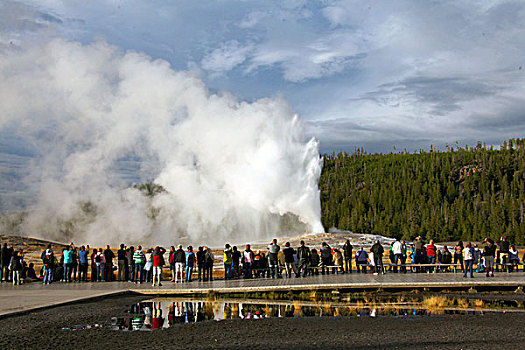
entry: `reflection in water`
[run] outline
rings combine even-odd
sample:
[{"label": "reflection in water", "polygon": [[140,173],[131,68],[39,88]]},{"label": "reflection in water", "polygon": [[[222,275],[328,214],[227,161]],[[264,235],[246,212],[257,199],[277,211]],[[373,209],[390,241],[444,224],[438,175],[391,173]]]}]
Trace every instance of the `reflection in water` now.
[{"label": "reflection in water", "polygon": [[385,304],[367,303],[354,303],[304,302],[270,301],[236,300],[232,301],[218,300],[165,300],[157,301],[153,300],[132,305],[130,312],[132,316],[128,317],[112,318],[111,328],[116,330],[133,331],[147,331],[163,329],[178,324],[185,324],[206,321],[233,319],[256,319],[274,317],[341,317],[420,316],[440,314],[450,315],[455,314],[482,314],[487,311],[480,309],[475,310],[469,309],[447,308],[425,307],[420,303],[389,303]]}]

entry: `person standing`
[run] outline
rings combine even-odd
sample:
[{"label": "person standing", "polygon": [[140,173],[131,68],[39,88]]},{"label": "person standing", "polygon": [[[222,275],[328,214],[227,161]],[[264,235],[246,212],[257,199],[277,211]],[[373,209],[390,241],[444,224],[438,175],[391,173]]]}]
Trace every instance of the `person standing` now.
[{"label": "person standing", "polygon": [[84,281],[84,283],[87,279],[88,259],[88,253],[89,253],[85,248],[84,246],[81,246],[79,252],[78,251],[79,261],[79,266],[78,281]]},{"label": "person standing", "polygon": [[335,248],[333,250],[333,262],[335,266],[338,266],[338,270],[334,271],[338,274],[340,273],[344,274],[344,258],[339,249]]},{"label": "person standing", "polygon": [[170,246],[169,258],[169,262],[171,277],[170,282],[175,282],[175,262],[174,260],[175,248],[174,246]]},{"label": "person standing", "polygon": [[400,241],[399,238],[396,238],[396,239],[392,246],[392,250],[394,255],[394,264],[396,265],[394,268],[394,273],[397,273],[398,271],[398,263],[400,263],[402,259],[402,246]]},{"label": "person standing", "polygon": [[494,277],[494,263],[495,257],[496,247],[491,239],[485,237],[483,249],[483,253],[482,253],[486,270],[486,277],[490,277],[488,276]]},{"label": "person standing", "polygon": [[71,282],[71,277],[73,262],[73,252],[71,247],[67,246],[63,252],[64,262],[64,271],[63,278],[64,282],[68,283]]},{"label": "person standing", "polygon": [[5,281],[6,282],[10,281],[10,279],[9,274],[10,276],[9,265],[12,257],[12,253],[5,242],[1,250],[1,255],[0,262],[1,266],[0,273],[0,281],[2,281],[2,274]]},{"label": "person standing", "polygon": [[187,252],[185,253],[186,259],[186,282],[192,282],[192,276],[193,270],[195,263],[195,254],[193,253],[193,249],[191,245],[187,247]]},{"label": "person standing", "polygon": [[185,272],[185,263],[186,259],[184,249],[183,251],[182,246],[183,245],[179,244],[177,249],[174,254],[175,270],[175,283],[177,283],[177,279],[180,273],[180,282],[183,283],[185,278],[184,276]]},{"label": "person standing", "polygon": [[301,239],[300,245],[301,246],[297,248],[297,256],[299,265],[298,267],[297,276],[300,276],[302,270],[302,276],[303,278],[307,276],[308,272],[308,267],[310,260],[310,252],[309,247],[305,246],[305,242]]},{"label": "person standing", "polygon": [[467,278],[467,272],[470,272],[470,278],[473,278],[473,269],[474,255],[474,251],[472,247],[470,242],[468,242],[463,250],[463,257],[465,266],[464,270],[464,274],[463,277]]},{"label": "person standing", "polygon": [[286,242],[283,251],[285,263],[285,266],[287,278],[291,278],[292,274],[292,270],[297,278],[298,273],[297,272],[297,266],[296,266],[294,258],[295,250],[291,247],[289,242]]},{"label": "person standing", "polygon": [[463,253],[464,246],[462,241],[458,241],[458,242],[454,248],[454,264],[456,264],[459,262],[460,266],[461,264],[461,269],[464,273]]},{"label": "person standing", "polygon": [[271,277],[272,279],[279,278],[280,276],[279,269],[279,265],[278,254],[280,250],[280,248],[278,244],[277,243],[277,239],[273,239],[271,244],[268,246],[269,258],[268,256],[269,261],[269,265],[271,272]]},{"label": "person standing", "polygon": [[206,280],[213,281],[213,270],[214,260],[214,256],[213,252],[211,248],[206,248],[206,252],[205,259],[206,257],[205,275],[204,279]]},{"label": "person standing", "polygon": [[19,251],[15,251],[11,256],[11,260],[9,266],[12,276],[13,285],[20,285],[21,283],[21,277],[20,275],[23,267],[22,262],[21,256]]},{"label": "person standing", "polygon": [[105,280],[105,267],[106,263],[105,256],[102,250],[102,248],[100,248],[95,258],[97,269],[97,282],[104,282]]},{"label": "person standing", "polygon": [[225,246],[223,260],[225,272],[225,280],[227,280],[232,278],[232,250],[229,244],[225,244]]},{"label": "person standing", "polygon": [[352,273],[352,265],[353,247],[348,238],[343,246],[344,264],[344,268],[345,272],[350,273]]},{"label": "person standing", "polygon": [[237,246],[233,246],[232,249],[232,258],[233,274],[235,279],[238,279],[240,276],[240,266],[241,254],[238,250]]},{"label": "person standing", "polygon": [[110,250],[110,245],[107,245],[105,251],[104,249],[105,265],[105,280],[108,281],[112,281],[113,279],[113,260],[115,257],[115,255],[111,249]]},{"label": "person standing", "polygon": [[55,266],[54,263],[54,258],[53,253],[51,249],[46,249],[43,261],[44,273],[44,277],[43,284],[51,284],[53,281],[53,270]]},{"label": "person standing", "polygon": [[509,242],[507,237],[505,236],[501,237],[499,242],[498,243],[499,259],[499,263],[502,265],[503,271],[507,271],[508,269],[507,263],[509,263],[509,258],[510,242]]},{"label": "person standing", "polygon": [[142,250],[142,247],[139,245],[136,250],[135,250],[133,255],[134,267],[134,283],[137,284],[141,284],[143,279],[143,271],[142,267],[146,260],[145,255]]},{"label": "person standing", "polygon": [[128,280],[129,282],[133,282],[134,281],[134,277],[135,265],[133,257],[135,251],[134,246],[130,246],[128,250],[127,248],[126,255],[126,256],[128,264]]},{"label": "person standing", "polygon": [[247,244],[245,249],[243,253],[243,257],[244,277],[246,279],[251,279],[252,277],[252,268],[254,261],[254,254],[249,244]]},{"label": "person standing", "polygon": [[166,251],[163,247],[161,247],[157,246],[153,252],[152,254],[153,262],[153,288],[157,282],[158,286],[162,286],[161,281],[162,272],[162,268],[165,264],[165,261],[163,256]]},{"label": "person standing", "polygon": [[125,246],[122,242],[122,244],[120,244],[120,248],[117,252],[118,275],[118,278],[117,278],[119,282],[125,281],[126,277],[126,268],[127,264],[126,259],[126,253]]},{"label": "person standing", "polygon": [[[97,261],[98,250],[94,248],[90,257],[91,265],[91,281],[94,282],[98,281],[98,275],[97,266],[96,259]],[[90,250],[88,249],[87,249],[88,251]]]},{"label": "person standing", "polygon": [[202,281],[204,279],[205,261],[205,255],[204,248],[200,245],[196,254],[197,267],[198,271],[198,281]]},{"label": "person standing", "polygon": [[379,240],[376,240],[374,244],[371,248],[371,252],[374,254],[374,261],[375,271],[374,275],[380,274],[378,273],[384,274],[383,259],[384,249],[381,244]]},{"label": "person standing", "polygon": [[[420,264],[424,263],[423,259],[423,255],[424,243],[420,235],[413,241],[414,251],[414,257],[412,263],[415,264]],[[416,268],[416,271],[419,272],[419,268]]]}]

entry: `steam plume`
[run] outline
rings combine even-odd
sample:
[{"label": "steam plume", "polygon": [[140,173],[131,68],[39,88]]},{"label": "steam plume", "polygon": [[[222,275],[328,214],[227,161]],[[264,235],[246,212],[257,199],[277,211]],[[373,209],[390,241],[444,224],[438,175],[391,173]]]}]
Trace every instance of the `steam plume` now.
[{"label": "steam plume", "polygon": [[[38,149],[30,174],[25,180],[28,187],[37,185],[38,199],[23,224],[28,233],[55,239],[71,239],[93,243],[149,241],[163,243],[183,242],[221,244],[225,241],[251,241],[270,237],[279,233],[280,216],[288,213],[297,216],[308,231],[321,232],[318,182],[321,166],[316,139],[306,140],[302,123],[283,98],[263,99],[250,103],[239,101],[227,93],[211,94],[195,72],[173,71],[166,61],[154,60],[137,52],[124,52],[101,41],[88,45],[57,39],[48,43],[24,49],[14,48],[0,52],[0,128],[8,128]],[[154,182],[167,190],[150,198],[129,186],[131,179],[137,183]],[[134,168],[128,175],[121,170]],[[294,224],[295,229],[305,229]]]}]

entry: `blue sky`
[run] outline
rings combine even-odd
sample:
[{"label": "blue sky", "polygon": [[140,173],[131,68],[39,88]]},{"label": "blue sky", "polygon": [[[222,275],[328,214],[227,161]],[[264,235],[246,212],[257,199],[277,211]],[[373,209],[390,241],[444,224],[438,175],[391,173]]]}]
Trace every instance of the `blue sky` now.
[{"label": "blue sky", "polygon": [[167,60],[176,70],[196,70],[212,91],[227,91],[245,100],[282,95],[308,124],[308,134],[319,138],[322,153],[364,147],[371,152],[389,152],[395,147],[412,151],[434,145],[442,148],[446,143],[474,144],[478,140],[497,145],[507,138],[523,136],[525,129],[525,117],[522,112],[525,76],[523,52],[525,48],[525,3],[518,1],[299,1],[70,1],[2,1],[2,40],[16,42],[18,38],[56,35],[87,44],[101,39],[122,49],[142,52],[156,59]]}]

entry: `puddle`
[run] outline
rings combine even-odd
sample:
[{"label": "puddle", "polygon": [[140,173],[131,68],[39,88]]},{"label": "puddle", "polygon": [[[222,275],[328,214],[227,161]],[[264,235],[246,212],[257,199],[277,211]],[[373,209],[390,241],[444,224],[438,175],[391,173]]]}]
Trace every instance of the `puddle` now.
[{"label": "puddle", "polygon": [[128,331],[151,331],[165,329],[177,324],[184,324],[209,321],[219,321],[229,319],[245,319],[245,320],[266,318],[319,317],[347,317],[362,318],[385,317],[403,317],[449,315],[478,315],[507,312],[509,310],[490,308],[490,305],[475,307],[469,307],[469,302],[451,302],[444,298],[427,301],[419,302],[406,301],[382,303],[378,302],[340,302],[294,301],[242,300],[237,299],[229,300],[194,300],[172,299],[156,299],[132,305],[128,317],[113,317],[108,327],[115,330]]}]

